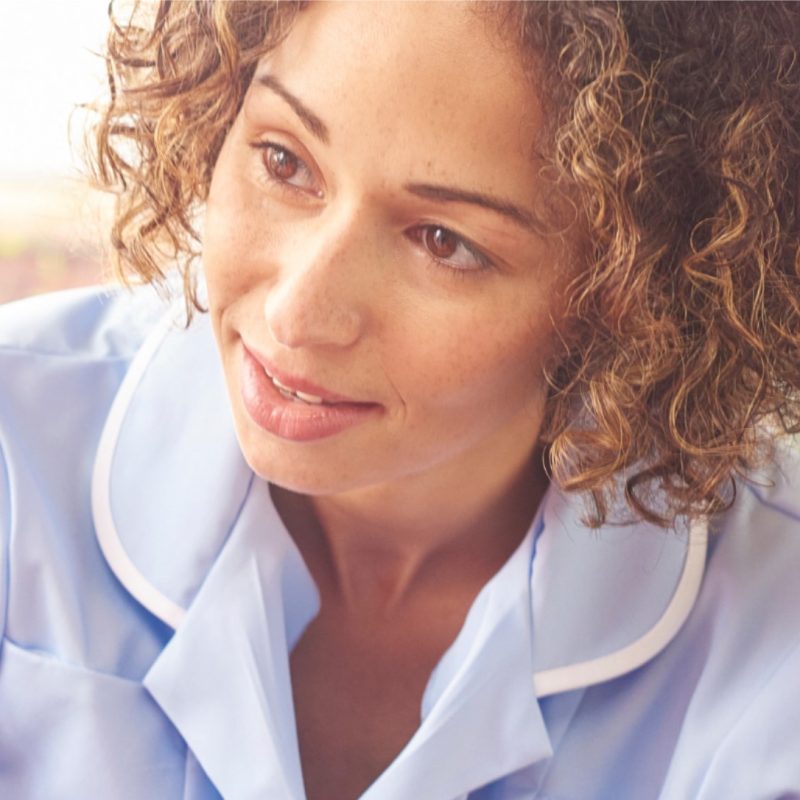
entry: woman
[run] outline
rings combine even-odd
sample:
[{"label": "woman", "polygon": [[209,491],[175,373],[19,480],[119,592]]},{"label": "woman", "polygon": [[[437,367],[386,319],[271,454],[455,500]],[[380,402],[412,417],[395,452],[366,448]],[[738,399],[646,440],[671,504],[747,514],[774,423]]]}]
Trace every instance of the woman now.
[{"label": "woman", "polygon": [[[609,4],[541,5],[164,3],[153,17],[116,25],[108,43],[112,98],[96,131],[100,181],[121,193],[113,240],[124,269],[150,283],[183,287],[170,311],[147,290],[94,290],[11,305],[2,311],[2,495],[4,638],[0,661],[0,790],[14,798],[303,798],[328,800],[572,798],[784,798],[800,796],[800,601],[796,431],[800,382],[798,187],[800,180],[800,11],[793,5]],[[202,278],[192,264],[201,242]]]}]

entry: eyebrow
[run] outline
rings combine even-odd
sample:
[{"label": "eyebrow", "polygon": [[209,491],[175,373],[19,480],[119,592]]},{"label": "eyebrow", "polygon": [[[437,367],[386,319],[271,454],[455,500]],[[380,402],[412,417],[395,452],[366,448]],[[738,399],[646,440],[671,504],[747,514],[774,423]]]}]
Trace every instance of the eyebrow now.
[{"label": "eyebrow", "polygon": [[451,202],[473,204],[494,211],[539,236],[543,235],[544,227],[531,213],[508,201],[482,193],[463,190],[457,188],[430,184],[411,183],[404,186],[405,190],[417,196],[440,202]]},{"label": "eyebrow", "polygon": [[[464,190],[453,187],[420,183],[409,183],[404,186],[405,190],[416,196],[440,202],[452,202],[476,205],[493,211],[509,219],[524,228],[540,236],[543,235],[543,225],[531,213],[508,201],[483,193]],[[256,83],[269,89],[279,96],[292,108],[308,131],[326,145],[330,143],[330,133],[326,124],[298,98],[287,89],[280,80],[273,75],[265,73],[255,77]]]},{"label": "eyebrow", "polygon": [[329,130],[325,123],[300,100],[287,89],[275,76],[268,74],[261,74],[255,78],[256,83],[269,89],[279,96],[292,108],[308,131],[324,144],[329,144],[330,138]]}]

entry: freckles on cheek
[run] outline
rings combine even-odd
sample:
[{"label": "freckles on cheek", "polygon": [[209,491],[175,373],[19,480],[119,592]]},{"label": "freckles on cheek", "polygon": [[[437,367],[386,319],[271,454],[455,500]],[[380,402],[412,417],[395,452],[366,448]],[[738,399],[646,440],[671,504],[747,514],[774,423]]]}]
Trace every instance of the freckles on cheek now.
[{"label": "freckles on cheek", "polygon": [[206,219],[207,241],[213,249],[215,257],[222,258],[228,255],[241,255],[249,253],[256,246],[259,235],[261,214],[254,213],[253,205],[232,199],[226,204],[223,199],[212,206]]},{"label": "freckles on cheek", "polygon": [[247,173],[248,169],[244,159],[238,155],[238,150],[245,149],[246,145],[235,142],[226,144],[216,164],[206,206],[206,235],[216,250],[245,252],[254,243],[258,233],[257,222],[263,218],[263,197]]},{"label": "freckles on cheek", "polygon": [[495,403],[516,398],[521,401],[539,394],[541,382],[544,347],[542,339],[535,336],[527,329],[515,331],[496,329],[487,335],[462,336],[445,342],[434,338],[425,352],[426,358],[420,359],[420,352],[407,352],[394,362],[406,365],[402,385],[410,389],[412,396],[429,398],[432,404],[456,410],[478,402]]},{"label": "freckles on cheek", "polygon": [[226,207],[217,202],[206,219],[206,229],[203,245],[203,262],[212,302],[217,305],[241,294],[255,278],[258,272],[259,257],[262,247],[258,231],[250,217],[239,203]]}]

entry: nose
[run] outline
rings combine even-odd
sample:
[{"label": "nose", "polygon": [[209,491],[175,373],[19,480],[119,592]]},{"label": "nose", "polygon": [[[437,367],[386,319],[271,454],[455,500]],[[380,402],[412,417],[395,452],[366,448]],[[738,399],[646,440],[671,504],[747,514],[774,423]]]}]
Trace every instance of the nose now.
[{"label": "nose", "polygon": [[270,284],[264,307],[265,318],[270,332],[277,342],[288,348],[331,346],[348,347],[358,341],[365,329],[370,303],[370,247],[368,239],[359,229],[359,222],[355,214],[344,220],[309,220],[279,245],[276,279]]}]

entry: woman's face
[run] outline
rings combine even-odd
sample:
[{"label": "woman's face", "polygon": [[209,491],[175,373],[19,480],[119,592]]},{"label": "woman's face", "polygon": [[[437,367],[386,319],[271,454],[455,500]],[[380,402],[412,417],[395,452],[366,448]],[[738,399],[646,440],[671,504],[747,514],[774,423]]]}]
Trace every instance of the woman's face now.
[{"label": "woman's face", "polygon": [[[547,191],[530,156],[541,115],[514,48],[503,46],[490,23],[465,4],[319,4],[302,11],[287,38],[259,64],[241,111],[225,141],[214,170],[204,227],[204,260],[212,318],[222,357],[238,434],[245,457],[259,475],[295,491],[320,495],[406,481],[455,480],[466,492],[477,474],[525,463],[536,444],[545,394],[542,367],[553,349],[553,319],[558,317],[558,288],[563,282],[555,245],[540,235],[537,217]],[[271,378],[305,395],[305,400],[282,391]]]}]

